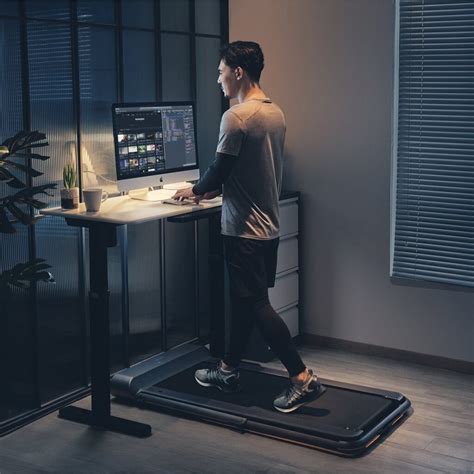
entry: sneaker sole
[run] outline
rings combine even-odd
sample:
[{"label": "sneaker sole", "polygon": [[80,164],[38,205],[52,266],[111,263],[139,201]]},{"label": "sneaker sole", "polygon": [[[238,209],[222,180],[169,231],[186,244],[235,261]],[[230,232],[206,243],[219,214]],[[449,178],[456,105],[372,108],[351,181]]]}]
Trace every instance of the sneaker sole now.
[{"label": "sneaker sole", "polygon": [[198,384],[204,387],[212,387],[216,388],[225,393],[235,393],[241,391],[241,387],[239,387],[235,389],[226,389],[223,387],[219,385],[208,383],[207,383],[200,381],[195,375],[195,379]]},{"label": "sneaker sole", "polygon": [[286,409],[274,406],[274,408],[280,412],[285,413],[290,413],[294,411],[295,411],[309,402],[306,402],[296,405],[293,407]]},{"label": "sneaker sole", "polygon": [[298,409],[307,404],[312,402],[318,398],[326,391],[325,387],[321,385],[318,391],[311,399],[298,404],[290,408],[284,408],[278,407],[274,405],[273,406],[275,409],[283,413],[290,413],[297,410]]}]

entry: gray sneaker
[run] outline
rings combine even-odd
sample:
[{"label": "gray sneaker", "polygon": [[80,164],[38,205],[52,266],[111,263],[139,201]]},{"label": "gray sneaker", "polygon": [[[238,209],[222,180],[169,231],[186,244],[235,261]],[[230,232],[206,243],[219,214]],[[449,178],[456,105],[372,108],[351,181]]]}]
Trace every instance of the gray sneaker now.
[{"label": "gray sneaker", "polygon": [[302,406],[316,399],[326,390],[317,379],[317,377],[313,374],[312,370],[309,370],[310,376],[307,381],[302,385],[293,384],[291,381],[290,386],[275,399],[273,405],[276,410],[285,413],[293,412]]},{"label": "gray sneaker", "polygon": [[240,375],[237,369],[236,369],[231,372],[225,372],[221,370],[221,364],[219,364],[217,368],[196,370],[195,375],[195,379],[200,386],[209,387],[215,387],[226,393],[233,393],[241,390],[241,386],[239,382]]}]

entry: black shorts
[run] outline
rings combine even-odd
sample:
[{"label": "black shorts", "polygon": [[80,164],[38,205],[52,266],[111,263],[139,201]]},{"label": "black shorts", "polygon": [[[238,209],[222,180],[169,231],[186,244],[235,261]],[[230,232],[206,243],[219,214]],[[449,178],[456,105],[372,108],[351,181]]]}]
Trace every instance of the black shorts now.
[{"label": "black shorts", "polygon": [[223,235],[225,258],[229,276],[231,294],[241,297],[245,297],[259,295],[262,291],[274,286],[277,264],[277,253],[279,242],[279,238],[268,240],[259,240],[229,236]]}]

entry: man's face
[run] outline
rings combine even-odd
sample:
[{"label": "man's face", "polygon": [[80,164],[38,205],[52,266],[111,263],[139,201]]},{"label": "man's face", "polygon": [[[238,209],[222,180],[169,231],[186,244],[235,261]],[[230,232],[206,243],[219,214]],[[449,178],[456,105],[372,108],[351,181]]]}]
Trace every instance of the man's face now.
[{"label": "man's face", "polygon": [[218,67],[218,78],[217,82],[220,85],[225,97],[229,99],[235,98],[237,96],[238,88],[240,84],[237,80],[236,75],[236,71],[227,65],[221,60]]}]

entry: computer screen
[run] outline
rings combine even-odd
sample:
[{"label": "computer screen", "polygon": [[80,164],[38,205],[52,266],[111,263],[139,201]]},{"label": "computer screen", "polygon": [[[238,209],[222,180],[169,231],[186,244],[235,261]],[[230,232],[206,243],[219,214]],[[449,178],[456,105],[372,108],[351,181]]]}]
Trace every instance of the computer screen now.
[{"label": "computer screen", "polygon": [[194,107],[192,102],[164,102],[160,103],[142,103],[112,104],[115,151],[115,158],[118,188],[122,191],[153,186],[181,181],[187,181],[199,179],[199,170],[196,140]]}]

